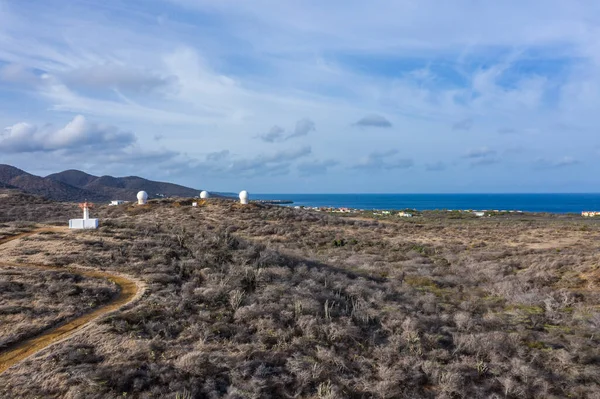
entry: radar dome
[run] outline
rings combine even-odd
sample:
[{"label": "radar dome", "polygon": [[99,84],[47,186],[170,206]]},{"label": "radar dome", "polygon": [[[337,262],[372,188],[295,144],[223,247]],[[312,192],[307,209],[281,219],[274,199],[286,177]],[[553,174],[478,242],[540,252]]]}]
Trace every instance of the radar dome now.
[{"label": "radar dome", "polygon": [[200,194],[200,198],[203,199],[208,199],[209,197],[209,193],[206,191],[202,191]]},{"label": "radar dome", "polygon": [[143,205],[147,203],[148,195],[145,191],[139,191],[137,195],[138,203],[139,205]]},{"label": "radar dome", "polygon": [[239,193],[240,203],[243,204],[248,204],[248,192],[245,190],[244,190]]}]

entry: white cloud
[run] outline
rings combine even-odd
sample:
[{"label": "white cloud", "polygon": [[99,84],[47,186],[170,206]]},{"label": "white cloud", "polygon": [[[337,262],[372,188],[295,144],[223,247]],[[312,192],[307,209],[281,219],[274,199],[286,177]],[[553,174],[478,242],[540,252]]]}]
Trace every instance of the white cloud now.
[{"label": "white cloud", "polygon": [[359,162],[352,166],[355,169],[367,171],[376,171],[398,169],[406,169],[414,166],[414,160],[406,158],[400,158],[396,156],[399,152],[398,150],[389,150],[387,151],[370,153],[367,157],[360,160]]},{"label": "white cloud", "polygon": [[564,156],[564,157],[557,159],[538,158],[533,165],[535,169],[553,169],[566,167],[576,165],[580,163],[580,161],[570,156]]},{"label": "white cloud", "polygon": [[284,135],[285,129],[281,127],[276,125],[272,126],[270,130],[266,133],[258,136],[262,141],[270,143],[281,142],[289,140],[294,138],[301,137],[308,135],[310,131],[315,131],[316,129],[315,123],[309,118],[305,118],[298,120],[292,133],[288,135]]},{"label": "white cloud", "polygon": [[224,150],[214,153],[208,154],[203,161],[196,162],[192,165],[201,175],[208,176],[214,176],[226,178],[234,178],[238,177],[251,178],[284,175],[290,173],[290,168],[293,162],[310,155],[312,151],[311,146],[305,146],[295,149],[282,150],[267,154],[261,154],[251,158],[246,158],[238,156],[234,156],[229,150]]},{"label": "white cloud", "polygon": [[110,64],[102,64],[83,67],[64,72],[58,76],[65,84],[76,88],[93,89],[116,89],[128,92],[132,92],[147,93],[151,91],[171,85],[177,85],[177,78],[173,76],[168,76],[164,77],[147,70],[136,68],[130,66]]},{"label": "white cloud", "polygon": [[298,137],[306,136],[310,132],[316,130],[315,123],[311,120],[307,118],[303,118],[298,121],[297,122],[293,133],[288,136],[287,139]]},{"label": "white cloud", "polygon": [[282,141],[284,140],[284,135],[285,129],[279,126],[275,125],[270,128],[269,132],[268,132],[262,135],[258,136],[261,140],[265,142],[272,143]]},{"label": "white cloud", "polygon": [[389,120],[384,117],[380,115],[375,114],[371,114],[364,117],[355,122],[354,125],[360,127],[366,127],[387,128],[391,128],[392,124]]},{"label": "white cloud", "polygon": [[476,158],[483,158],[495,155],[496,151],[491,149],[487,147],[482,147],[480,148],[472,149],[466,152],[463,156],[463,158],[473,159]]},{"label": "white cloud", "polygon": [[[246,25],[237,28],[262,50],[280,50],[297,51],[310,48],[329,50],[334,49],[358,49],[364,51],[379,51],[396,52],[400,50],[427,51],[437,51],[463,47],[467,45],[494,46],[543,44],[559,41],[579,41],[587,32],[580,30],[584,16],[599,12],[597,4],[590,1],[533,0],[526,3],[513,0],[489,4],[460,0],[450,3],[443,3],[433,0],[415,2],[405,1],[375,0],[367,3],[333,1],[324,3],[312,1],[273,2],[266,0],[242,3],[232,0],[221,1],[217,3],[209,0],[167,0],[194,9],[230,14],[232,19],[241,16],[252,19],[261,29],[252,30]],[[266,28],[280,32],[280,37],[260,36]],[[509,30],[506,25],[506,21],[511,21]],[[287,15],[295,18],[281,18]]]},{"label": "white cloud", "polygon": [[42,152],[62,150],[77,150],[81,149],[102,150],[127,147],[135,143],[136,137],[132,133],[120,131],[115,126],[107,126],[89,122],[85,117],[78,115],[62,129],[54,129],[50,127],[38,128],[37,126],[26,123],[19,123],[6,128],[0,136],[0,152],[11,153]]},{"label": "white cloud", "polygon": [[480,148],[472,149],[466,152],[462,157],[471,161],[469,163],[471,167],[484,166],[500,163],[501,159],[497,156],[497,151],[491,149],[487,147],[482,147]]}]

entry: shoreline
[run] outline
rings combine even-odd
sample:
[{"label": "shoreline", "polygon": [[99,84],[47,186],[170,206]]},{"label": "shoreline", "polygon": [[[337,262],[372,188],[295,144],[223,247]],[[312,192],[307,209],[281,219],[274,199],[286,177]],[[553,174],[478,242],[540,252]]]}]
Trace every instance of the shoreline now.
[{"label": "shoreline", "polygon": [[508,215],[545,215],[568,216],[578,216],[584,218],[591,218],[600,217],[600,211],[564,212],[533,211],[513,210],[500,210],[478,209],[423,209],[423,210],[407,208],[399,209],[365,209],[345,207],[309,206],[297,205],[292,208],[320,212],[346,214],[351,214],[370,213],[376,216],[395,216],[408,217],[419,216],[425,213],[455,213],[480,217],[486,217]]},{"label": "shoreline", "polygon": [[446,210],[456,211],[515,212],[565,214],[580,214],[584,212],[600,211],[600,194],[452,194],[287,194],[251,194],[251,200],[260,201],[293,201],[293,206],[303,206],[307,208],[341,208],[369,210],[392,210],[415,209],[419,211]]}]

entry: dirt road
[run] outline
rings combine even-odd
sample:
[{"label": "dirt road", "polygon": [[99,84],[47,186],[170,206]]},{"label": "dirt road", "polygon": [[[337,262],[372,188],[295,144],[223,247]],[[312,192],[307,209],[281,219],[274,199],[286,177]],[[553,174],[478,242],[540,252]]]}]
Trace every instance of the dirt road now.
[{"label": "dirt road", "polygon": [[[4,266],[42,270],[67,271],[71,273],[93,278],[104,278],[118,285],[120,289],[118,294],[109,302],[89,312],[74,319],[49,328],[38,336],[14,344],[0,351],[0,375],[12,366],[48,347],[71,337],[76,333],[82,331],[91,325],[91,322],[108,313],[117,310],[139,298],[143,293],[145,286],[141,281],[125,275],[76,267],[64,267],[15,263],[0,262],[0,266]],[[53,227],[43,227],[32,231],[9,237],[0,240],[0,245],[29,236],[43,232],[52,231],[65,231],[65,228]]]}]

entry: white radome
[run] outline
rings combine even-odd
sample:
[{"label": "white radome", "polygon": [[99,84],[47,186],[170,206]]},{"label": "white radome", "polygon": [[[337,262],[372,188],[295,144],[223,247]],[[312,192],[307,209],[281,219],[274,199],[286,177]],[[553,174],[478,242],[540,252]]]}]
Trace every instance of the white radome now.
[{"label": "white radome", "polygon": [[139,191],[137,195],[138,203],[139,205],[143,205],[147,203],[148,195],[145,191]]},{"label": "white radome", "polygon": [[208,199],[210,195],[209,194],[207,191],[202,191],[200,194],[200,198],[203,199]]},{"label": "white radome", "polygon": [[240,203],[243,204],[248,204],[248,192],[245,190],[244,190],[239,193]]}]

